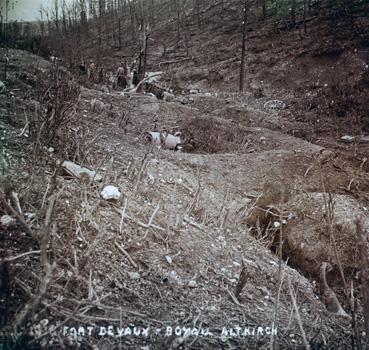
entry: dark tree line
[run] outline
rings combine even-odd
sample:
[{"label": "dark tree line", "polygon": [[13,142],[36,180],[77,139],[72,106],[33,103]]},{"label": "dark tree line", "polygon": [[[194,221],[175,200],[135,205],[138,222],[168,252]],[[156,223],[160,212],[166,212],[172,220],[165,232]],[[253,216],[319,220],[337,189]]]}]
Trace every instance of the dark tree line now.
[{"label": "dark tree line", "polygon": [[[242,57],[246,56],[247,26],[259,27],[268,26],[278,30],[289,30],[297,28],[304,33],[308,33],[310,22],[316,19],[326,21],[331,28],[332,34],[336,35],[338,23],[343,21],[349,25],[355,36],[362,31],[359,19],[368,7],[369,0],[219,0],[215,1],[205,0],[74,0],[70,2],[63,0],[53,0],[50,8],[40,8],[40,22],[31,24],[8,21],[8,6],[2,8],[0,15],[0,41],[8,45],[27,49],[45,56],[53,52],[67,58],[71,65],[79,63],[84,55],[83,47],[94,47],[96,63],[100,64],[102,52],[109,50],[117,50],[128,46],[135,47],[134,54],[138,63],[138,74],[142,79],[147,63],[148,47],[155,32],[166,29],[174,33],[176,39],[185,49],[187,57],[190,37],[188,29],[190,25],[199,31],[203,30],[205,22],[213,17],[221,18],[221,23],[226,27],[231,22],[238,24]],[[240,90],[243,89],[244,64],[241,57]],[[162,42],[164,54],[166,54],[166,44]]]}]

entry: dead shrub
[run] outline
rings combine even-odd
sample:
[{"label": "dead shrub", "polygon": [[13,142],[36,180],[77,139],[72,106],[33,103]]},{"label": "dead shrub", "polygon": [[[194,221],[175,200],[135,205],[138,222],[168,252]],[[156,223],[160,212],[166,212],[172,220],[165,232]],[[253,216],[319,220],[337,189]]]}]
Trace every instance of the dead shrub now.
[{"label": "dead shrub", "polygon": [[80,93],[80,86],[64,72],[57,67],[50,73],[47,80],[39,78],[40,86],[38,90],[40,90],[39,98],[41,105],[46,106],[46,111],[40,111],[32,122],[31,135],[36,142],[37,146],[52,146],[58,150],[66,149],[70,144],[69,134],[70,128],[76,119],[76,105],[78,101]]},{"label": "dead shrub", "polygon": [[200,153],[219,153],[230,152],[238,150],[242,141],[244,136],[244,132],[238,128],[230,128],[229,125],[225,125],[211,117],[197,117],[184,124],[181,128],[183,134],[188,135],[192,138],[194,143],[193,152]]},{"label": "dead shrub", "polygon": [[[320,119],[324,118],[323,123],[326,122],[329,124],[329,129],[340,134],[345,133],[358,134],[369,131],[369,101],[368,88],[365,82],[369,81],[367,77],[363,76],[359,83],[353,83],[347,80],[341,81],[335,81],[331,85],[324,88],[315,99],[315,101],[310,101],[311,105],[316,108],[318,112],[317,114]],[[332,124],[336,126],[336,128],[332,128]]]}]

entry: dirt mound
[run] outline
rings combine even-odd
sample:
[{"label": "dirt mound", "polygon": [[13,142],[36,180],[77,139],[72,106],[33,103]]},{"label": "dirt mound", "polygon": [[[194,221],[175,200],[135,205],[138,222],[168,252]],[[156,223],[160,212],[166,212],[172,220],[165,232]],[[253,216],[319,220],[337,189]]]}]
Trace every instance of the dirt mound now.
[{"label": "dirt mound", "polygon": [[[285,204],[294,214],[294,218],[287,226],[283,228],[283,236],[285,240],[283,249],[285,256],[290,258],[290,262],[308,274],[317,277],[322,262],[327,261],[336,266],[335,270],[336,276],[339,276],[338,263],[342,264],[344,271],[347,275],[351,275],[357,267],[356,254],[357,245],[356,242],[355,221],[358,216],[365,218],[365,224],[369,229],[369,221],[368,208],[361,205],[356,201],[348,196],[340,195],[333,195],[331,198],[328,194],[320,193],[306,193],[293,198]],[[337,278],[336,283],[341,284]]]}]

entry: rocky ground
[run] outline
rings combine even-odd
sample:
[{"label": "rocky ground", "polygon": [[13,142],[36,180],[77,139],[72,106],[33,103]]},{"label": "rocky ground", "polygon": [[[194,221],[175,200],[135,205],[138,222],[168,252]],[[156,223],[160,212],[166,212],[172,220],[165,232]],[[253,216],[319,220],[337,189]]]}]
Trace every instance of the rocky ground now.
[{"label": "rocky ground", "polygon": [[[221,83],[216,90],[200,78],[187,78],[195,72],[188,66],[175,77],[184,89],[199,88],[199,93],[181,95],[176,91],[173,101],[165,101],[143,94],[125,94],[119,91],[102,92],[101,86],[79,87],[70,122],[56,141],[42,144],[32,133],[32,121],[37,126],[41,114],[47,112],[48,74],[60,69],[65,79],[74,79],[71,73],[27,52],[9,50],[10,67],[5,92],[1,94],[1,131],[4,194],[17,192],[27,226],[37,235],[35,240],[19,222],[1,225],[2,258],[8,259],[10,279],[9,317],[2,333],[8,336],[24,305],[28,305],[29,311],[19,328],[29,346],[99,349],[260,349],[264,348],[295,349],[304,348],[304,337],[313,349],[346,349],[352,343],[350,317],[337,316],[327,310],[319,292],[319,268],[325,260],[333,265],[333,271],[328,274],[328,283],[336,292],[345,310],[350,313],[343,291],[338,264],[342,265],[348,282],[352,278],[357,289],[355,219],[359,216],[363,218],[365,227],[369,227],[369,208],[368,145],[358,137],[348,144],[339,139],[345,134],[317,133],[315,118],[313,125],[298,115],[292,101],[302,102],[284,93],[277,96],[276,79],[268,79],[260,97],[253,91],[240,95],[224,88]],[[195,146],[188,152],[172,151],[147,144],[141,136],[145,131],[164,130],[180,130],[194,138]],[[103,179],[77,178],[60,170],[54,175],[54,170],[65,159],[95,170]],[[104,201],[99,194],[106,185],[115,185],[123,195],[118,201]],[[46,226],[49,230],[46,260],[40,256],[40,235]],[[50,223],[45,222],[52,195],[56,201],[54,214]],[[2,205],[0,215],[12,214]],[[166,82],[173,68],[169,68],[162,82]],[[97,100],[103,102],[103,109],[95,108]],[[52,272],[48,273],[48,263],[54,263]],[[32,253],[12,259],[27,251]],[[360,306],[357,318],[362,321]]]}]

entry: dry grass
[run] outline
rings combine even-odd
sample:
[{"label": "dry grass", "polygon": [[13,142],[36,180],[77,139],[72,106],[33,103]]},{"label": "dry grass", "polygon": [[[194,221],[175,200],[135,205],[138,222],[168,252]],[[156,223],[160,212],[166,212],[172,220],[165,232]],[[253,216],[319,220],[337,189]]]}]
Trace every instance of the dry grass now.
[{"label": "dry grass", "polygon": [[[60,135],[63,142],[72,134],[76,139],[77,149],[66,152],[62,148],[57,152],[91,167],[103,175],[103,183],[68,177],[55,170],[62,159],[40,152],[30,167],[19,167],[19,172],[13,179],[13,185],[19,194],[22,211],[35,213],[33,218],[25,216],[24,220],[36,238],[28,237],[23,246],[16,245],[26,239],[21,234],[25,228],[19,225],[14,228],[8,262],[11,266],[13,295],[9,309],[10,317],[21,334],[32,333],[32,339],[24,340],[45,347],[52,343],[59,348],[75,347],[79,343],[84,347],[101,347],[104,341],[109,348],[139,348],[149,343],[161,348],[173,348],[181,342],[184,348],[212,349],[221,346],[225,348],[245,347],[266,348],[270,346],[270,338],[249,338],[243,339],[221,338],[222,327],[240,326],[276,325],[280,331],[273,341],[276,347],[289,348],[303,344],[301,327],[294,320],[288,286],[283,281],[283,274],[289,276],[299,310],[306,338],[313,343],[321,344],[328,343],[341,349],[349,342],[348,335],[338,321],[327,315],[321,303],[317,300],[311,283],[297,272],[285,265],[281,273],[281,261],[267,250],[264,239],[255,240],[250,234],[244,219],[254,206],[236,189],[218,181],[218,188],[207,186],[202,167],[194,168],[178,162],[178,158],[193,156],[149,149],[135,142],[133,136],[149,121],[140,115],[129,115],[135,126],[123,138],[121,131],[111,128],[115,120],[105,119],[103,124],[97,115],[90,115],[73,127],[85,126],[79,131],[71,131],[71,125]],[[155,327],[178,325],[189,327],[209,327],[217,336],[184,339],[176,337],[157,337],[153,335],[144,341],[140,338],[117,339],[100,337],[96,334],[81,339],[63,336],[63,326],[72,327],[76,325],[107,326],[111,324],[118,327],[130,324]],[[207,153],[236,149],[236,141],[241,132],[231,130],[212,120],[200,118],[189,122],[189,131],[197,132],[195,139],[205,137],[205,144],[198,152]],[[118,202],[103,201],[100,197],[101,188],[108,183],[114,183],[124,195]],[[54,194],[58,195],[53,214],[50,208]],[[32,175],[26,180],[20,175],[23,171]],[[84,107],[82,102],[76,109],[79,114]],[[52,273],[44,267],[49,264],[54,267]],[[18,310],[15,303],[25,305],[24,309]],[[1,213],[10,210],[5,206],[1,206]],[[24,253],[31,245],[33,254]]]},{"label": "dry grass", "polygon": [[193,138],[194,142],[194,152],[199,153],[225,153],[238,151],[245,143],[245,133],[238,128],[230,128],[229,125],[223,123],[211,117],[197,117],[184,123],[181,128],[183,134]]}]

